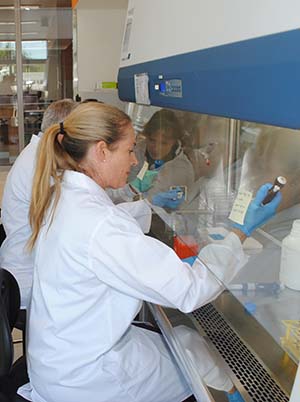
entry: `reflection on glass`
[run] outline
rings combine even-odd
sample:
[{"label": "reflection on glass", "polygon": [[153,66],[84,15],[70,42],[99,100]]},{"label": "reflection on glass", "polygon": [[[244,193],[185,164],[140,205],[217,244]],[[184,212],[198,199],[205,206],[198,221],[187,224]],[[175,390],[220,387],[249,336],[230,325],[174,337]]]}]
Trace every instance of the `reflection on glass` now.
[{"label": "reflection on glass", "polygon": [[[246,306],[250,304],[252,308],[252,313],[255,317],[284,349],[288,352],[291,357],[298,362],[300,354],[300,342],[287,332],[295,328],[300,322],[300,293],[283,286],[280,280],[281,250],[281,241],[290,231],[294,220],[300,218],[300,210],[299,206],[300,194],[299,178],[300,168],[299,150],[300,146],[300,131],[246,122],[241,122],[240,144],[244,154],[240,161],[238,170],[240,187],[255,192],[262,183],[266,182],[273,183],[276,177],[281,175],[287,178],[287,183],[282,191],[283,199],[276,216],[260,230],[252,236],[247,252],[250,257],[249,262],[235,279],[231,289],[240,302]],[[293,337],[294,349],[289,346]],[[298,348],[298,354],[294,347]]]},{"label": "reflection on glass", "polygon": [[[143,192],[147,192],[147,197],[152,200],[153,196],[156,196],[161,193],[165,193],[175,186],[184,186],[189,187],[194,181],[194,173],[192,165],[183,149],[183,143],[184,131],[175,113],[169,110],[161,109],[153,114],[144,125],[142,131],[137,137],[136,154],[139,162],[137,166],[133,168],[130,179],[134,179],[142,167],[145,161],[149,164],[149,169],[144,178],[139,189]],[[147,185],[145,181],[150,181]]]},{"label": "reflection on glass", "polygon": [[[138,166],[132,169],[130,180],[134,180],[146,160],[149,165],[149,170],[143,182],[138,189],[151,202],[156,206],[165,208],[169,215],[171,228],[176,226],[176,232],[188,235],[194,234],[198,236],[199,227],[206,227],[209,221],[212,223],[221,222],[227,217],[235,195],[234,189],[228,189],[227,177],[228,169],[228,133],[229,123],[228,119],[194,113],[148,107],[144,107],[140,105],[131,105],[129,109],[134,125],[138,134],[136,152],[139,162]],[[166,193],[177,188],[179,191],[180,200],[175,197],[169,201]],[[184,214],[185,219],[181,219]],[[199,224],[203,220],[203,225]]]},{"label": "reflection on glass", "polygon": [[[246,152],[240,179],[242,186],[250,189],[255,190],[259,187],[260,183],[265,181],[273,183],[274,179],[280,175],[286,177],[287,183],[283,190],[283,201],[280,206],[281,210],[300,202],[299,186],[300,160],[299,158],[300,134],[299,130],[294,130],[276,127],[246,123],[248,131],[250,130],[254,133],[251,144]],[[243,122],[242,129],[245,124]]]},{"label": "reflection on glass", "polygon": [[[300,131],[241,121],[239,130],[229,137],[229,120],[224,118],[174,110],[166,112],[157,108],[131,105],[130,109],[133,123],[137,129],[137,155],[139,159],[139,167],[132,171],[131,180],[135,180],[137,172],[146,159],[149,164],[149,171],[157,173],[139,190],[153,205],[155,213],[151,233],[173,247],[181,258],[194,255],[207,243],[220,243],[226,236],[231,226],[228,216],[239,187],[254,193],[265,182],[273,183],[275,178],[280,175],[286,177],[287,183],[282,191],[283,199],[277,214],[270,222],[254,233],[243,245],[245,252],[249,258],[248,263],[227,287],[244,308],[245,314],[251,314],[288,353],[297,363],[300,355],[300,343],[298,343],[298,352],[290,348],[287,331],[300,327],[300,292],[285,287],[280,282],[281,240],[290,232],[294,219],[300,219],[300,160],[299,156],[300,142]],[[181,185],[186,187],[183,202],[166,204],[153,202],[156,195]],[[178,146],[184,162],[178,162],[177,153]],[[235,177],[229,182],[228,176]],[[229,166],[229,160],[234,161]],[[173,123],[168,122],[169,117]]]}]

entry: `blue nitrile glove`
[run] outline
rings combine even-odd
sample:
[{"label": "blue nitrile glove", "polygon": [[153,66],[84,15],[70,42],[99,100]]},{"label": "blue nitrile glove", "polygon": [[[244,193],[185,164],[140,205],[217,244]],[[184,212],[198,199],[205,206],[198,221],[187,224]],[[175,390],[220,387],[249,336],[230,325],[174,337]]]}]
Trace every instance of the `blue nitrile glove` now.
[{"label": "blue nitrile glove", "polygon": [[235,392],[231,394],[227,393],[226,394],[227,398],[229,402],[245,402],[244,398],[241,395],[237,389]]},{"label": "blue nitrile glove", "polygon": [[164,207],[172,209],[176,209],[184,200],[184,196],[182,194],[182,190],[179,186],[178,188],[170,190],[166,192],[162,192],[157,194],[153,196],[152,201],[153,204],[160,207]]},{"label": "blue nitrile glove", "polygon": [[247,210],[244,220],[244,224],[242,225],[235,223],[232,226],[239,229],[248,236],[250,236],[254,230],[266,223],[267,221],[275,215],[277,208],[281,202],[282,196],[280,192],[278,192],[272,201],[265,205],[261,204],[268,192],[268,191],[273,185],[269,183],[266,183],[259,188],[254,199],[250,204]]},{"label": "blue nitrile glove", "polygon": [[182,262],[188,263],[191,267],[197,258],[197,256],[191,256],[183,259],[182,260],[181,258]]},{"label": "blue nitrile glove", "polygon": [[154,170],[147,170],[144,175],[143,179],[141,181],[139,178],[135,178],[131,183],[130,181],[131,186],[132,186],[139,192],[146,192],[152,185],[153,180],[154,180],[158,173],[158,171]]}]

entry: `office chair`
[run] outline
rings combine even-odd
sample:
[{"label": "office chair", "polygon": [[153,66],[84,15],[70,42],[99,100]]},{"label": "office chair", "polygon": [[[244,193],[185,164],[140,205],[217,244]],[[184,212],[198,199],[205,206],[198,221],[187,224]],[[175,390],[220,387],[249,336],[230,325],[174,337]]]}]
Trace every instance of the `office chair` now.
[{"label": "office chair", "polygon": [[[25,349],[26,329],[26,310],[23,310],[23,309],[19,311],[18,316],[14,324],[15,328],[16,328],[22,331],[23,349],[23,353],[25,356]],[[0,246],[1,246],[6,237],[6,233],[3,224],[0,224]],[[1,208],[0,210],[0,217],[1,215]]]},{"label": "office chair", "polygon": [[30,380],[28,380],[25,357],[23,356],[14,363],[13,362],[14,350],[12,336],[12,329],[14,328],[20,307],[20,293],[18,285],[13,275],[4,269],[0,267],[0,349],[0,402],[27,402],[27,400],[16,394],[17,388]]}]

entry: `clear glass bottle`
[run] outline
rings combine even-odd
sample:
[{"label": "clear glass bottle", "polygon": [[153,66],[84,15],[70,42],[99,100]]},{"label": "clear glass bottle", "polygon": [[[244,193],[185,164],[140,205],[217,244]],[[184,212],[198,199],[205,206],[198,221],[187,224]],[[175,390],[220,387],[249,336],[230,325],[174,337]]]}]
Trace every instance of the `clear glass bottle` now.
[{"label": "clear glass bottle", "polygon": [[293,222],[293,225],[290,234],[282,240],[281,260],[280,271],[280,281],[286,286],[291,289],[300,291],[300,219],[298,219]]}]

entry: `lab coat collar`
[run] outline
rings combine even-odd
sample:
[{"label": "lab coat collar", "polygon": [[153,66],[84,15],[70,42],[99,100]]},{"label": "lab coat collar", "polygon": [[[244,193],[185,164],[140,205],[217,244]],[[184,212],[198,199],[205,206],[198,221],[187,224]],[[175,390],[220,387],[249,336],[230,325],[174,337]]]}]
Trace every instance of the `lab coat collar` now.
[{"label": "lab coat collar", "polygon": [[70,184],[73,188],[77,188],[86,189],[91,195],[100,196],[107,203],[113,204],[110,198],[102,187],[98,185],[95,181],[83,173],[69,170],[65,170],[64,175],[63,182],[66,183]]},{"label": "lab coat collar", "polygon": [[31,136],[30,143],[38,143],[40,141],[41,137],[38,135],[34,134]]}]

